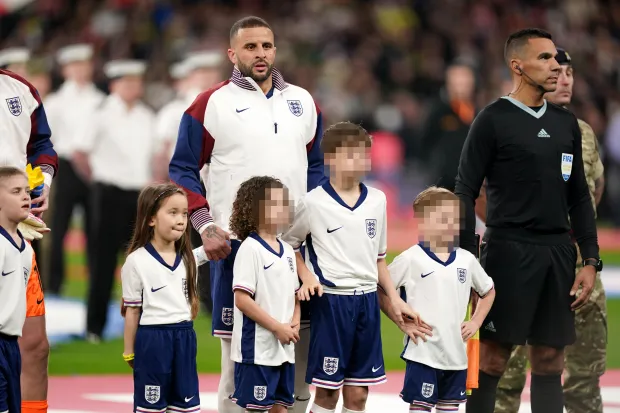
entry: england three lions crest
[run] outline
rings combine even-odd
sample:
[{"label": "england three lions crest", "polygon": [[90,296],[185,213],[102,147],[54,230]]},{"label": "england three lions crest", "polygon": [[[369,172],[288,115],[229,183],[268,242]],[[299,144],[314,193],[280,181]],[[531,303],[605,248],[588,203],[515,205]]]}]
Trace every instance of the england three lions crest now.
[{"label": "england three lions crest", "polygon": [[339,362],[339,358],[329,357],[324,357],[324,360],[323,369],[326,374],[331,375],[335,374],[338,370]]},{"label": "england three lions crest", "polygon": [[423,384],[421,390],[422,397],[429,398],[433,395],[434,391],[434,384],[424,383]]},{"label": "england three lions crest", "polygon": [[145,399],[148,403],[153,404],[157,403],[160,399],[160,386],[149,385],[145,385]]},{"label": "england three lions crest", "polygon": [[222,307],[222,314],[221,318],[223,323],[228,326],[232,326],[234,321],[234,312],[233,308],[228,308],[224,307],[223,309]]},{"label": "england three lions crest", "polygon": [[292,114],[296,115],[294,116],[300,117],[303,113],[303,108],[301,102],[298,100],[287,100],[288,106]]},{"label": "england three lions crest", "polygon": [[457,271],[458,279],[461,283],[465,283],[467,276],[467,270],[462,268],[458,268]]},{"label": "england three lions crest", "polygon": [[267,386],[254,386],[254,398],[258,401],[262,401],[266,398],[267,394]]},{"label": "england three lions crest", "polygon": [[10,98],[7,98],[6,100],[10,113],[15,116],[19,116],[22,112],[22,107],[21,102],[19,97],[14,97]]},{"label": "england three lions crest", "polygon": [[376,236],[377,228],[377,220],[375,219],[366,219],[366,232],[368,236],[372,239]]}]

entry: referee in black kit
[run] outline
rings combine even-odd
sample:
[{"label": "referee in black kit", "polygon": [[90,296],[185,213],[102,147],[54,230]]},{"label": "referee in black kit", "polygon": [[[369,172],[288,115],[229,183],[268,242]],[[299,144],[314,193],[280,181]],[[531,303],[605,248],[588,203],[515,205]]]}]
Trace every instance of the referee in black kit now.
[{"label": "referee in black kit", "polygon": [[[550,34],[538,29],[525,29],[510,35],[505,45],[504,58],[512,73],[513,91],[489,105],[474,120],[462,150],[455,191],[465,206],[465,222],[461,237],[461,247],[476,253],[474,206],[483,180],[487,178],[487,227],[481,250],[481,263],[495,283],[496,300],[480,331],[480,365],[479,386],[468,399],[466,408],[469,413],[490,413],[494,412],[496,387],[509,359],[513,345],[528,343],[532,371],[531,399],[532,413],[563,413],[563,396],[561,384],[565,346],[575,342],[574,310],[587,302],[594,284],[597,268],[601,268],[594,215],[583,168],[580,130],[575,116],[565,109],[545,101],[542,95],[555,90],[560,69],[555,57],[557,51]],[[583,268],[575,278],[576,248],[571,244],[569,214],[574,233],[585,261]]]}]

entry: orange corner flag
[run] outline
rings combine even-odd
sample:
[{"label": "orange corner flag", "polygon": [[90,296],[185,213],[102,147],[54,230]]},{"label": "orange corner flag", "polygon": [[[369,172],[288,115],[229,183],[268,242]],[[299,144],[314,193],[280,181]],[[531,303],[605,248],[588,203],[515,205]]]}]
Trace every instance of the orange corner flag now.
[{"label": "orange corner flag", "polygon": [[[479,359],[479,331],[474,336],[467,341],[467,351],[468,363],[466,385],[467,395],[471,395],[471,389],[478,389]],[[473,306],[471,301],[469,302],[467,314],[467,320],[470,320],[473,312]]]}]

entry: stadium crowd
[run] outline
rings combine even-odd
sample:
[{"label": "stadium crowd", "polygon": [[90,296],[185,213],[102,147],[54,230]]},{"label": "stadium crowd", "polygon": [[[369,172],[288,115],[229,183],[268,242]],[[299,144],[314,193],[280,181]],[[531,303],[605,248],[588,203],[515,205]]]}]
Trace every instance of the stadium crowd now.
[{"label": "stadium crowd", "polygon": [[[257,13],[277,27],[278,66],[288,80],[309,90],[320,104],[328,122],[344,119],[360,122],[370,131],[386,131],[395,150],[384,153],[387,177],[400,177],[403,204],[428,183],[437,183],[437,176],[428,171],[426,160],[441,157],[442,145],[430,147],[424,144],[427,114],[444,89],[446,68],[455,61],[466,63],[474,69],[475,90],[470,102],[477,111],[508,90],[509,75],[499,52],[508,33],[524,26],[545,27],[553,33],[558,45],[570,44],[573,63],[578,74],[571,110],[592,126],[599,139],[608,177],[606,194],[600,209],[600,218],[620,225],[620,213],[609,206],[620,201],[620,77],[618,71],[620,55],[620,6],[617,2],[572,0],[564,1],[439,0],[435,1],[323,0],[304,1],[228,0],[197,1],[193,0],[160,1],[130,0],[36,1],[18,13],[3,16],[0,21],[0,47],[27,46],[36,57],[31,66],[36,73],[51,73],[51,89],[56,88],[62,81],[52,54],[67,43],[88,42],[95,44],[96,83],[105,91],[108,84],[102,67],[109,59],[134,58],[147,60],[145,102],[157,111],[174,95],[168,68],[191,51],[208,49],[225,53],[228,27],[240,15]],[[222,77],[228,77],[229,62],[223,62]],[[442,126],[451,129],[451,121]]]},{"label": "stadium crowd", "polygon": [[[590,124],[594,133],[599,136],[601,153],[607,166],[607,218],[620,225],[618,210],[609,206],[620,200],[620,95],[617,91],[620,80],[616,67],[620,51],[616,38],[620,34],[615,28],[620,26],[620,6],[574,1],[537,3],[521,2],[516,5],[497,0],[465,2],[453,1],[420,2],[390,1],[304,1],[283,3],[275,1],[202,2],[189,0],[172,2],[118,0],[104,3],[93,1],[34,2],[21,12],[2,17],[0,52],[0,67],[16,72],[32,83],[38,92],[23,79],[16,77],[21,89],[27,88],[28,99],[45,105],[50,127],[55,132],[53,164],[39,163],[47,179],[60,169],[53,191],[52,209],[46,217],[53,229],[51,259],[49,293],[60,294],[63,273],[63,242],[75,204],[81,204],[85,217],[90,284],[88,301],[87,340],[94,342],[101,340],[106,320],[118,254],[124,251],[135,221],[135,211],[138,206],[138,228],[142,228],[143,237],[137,229],[132,244],[137,247],[137,239],[144,241],[140,247],[149,253],[145,262],[152,261],[150,254],[171,271],[176,271],[180,258],[171,266],[153,244],[161,235],[158,231],[159,208],[167,198],[178,192],[179,209],[190,212],[179,226],[186,237],[187,216],[191,216],[191,224],[201,237],[207,257],[215,262],[209,267],[214,280],[224,280],[223,274],[232,275],[232,266],[240,244],[236,239],[230,240],[227,225],[240,213],[227,211],[233,194],[222,194],[243,181],[249,172],[268,175],[275,171],[282,174],[285,186],[302,196],[307,174],[308,186],[319,188],[343,205],[341,194],[331,186],[345,175],[338,160],[339,149],[347,147],[346,139],[337,138],[331,153],[319,145],[324,124],[329,125],[341,119],[351,119],[358,130],[347,130],[347,136],[365,137],[357,145],[362,152],[372,144],[373,169],[370,177],[386,192],[391,215],[400,214],[400,208],[391,206],[400,197],[408,207],[413,196],[423,187],[436,184],[455,192],[461,197],[456,180],[463,179],[465,162],[461,149],[470,129],[473,119],[486,104],[515,88],[515,75],[527,77],[527,86],[537,94],[543,87],[526,74],[521,58],[516,45],[511,51],[509,68],[499,52],[508,33],[524,26],[540,26],[550,28],[558,45],[569,43],[571,56],[566,53],[565,61],[578,73],[571,108],[575,114]],[[231,22],[241,14],[258,13],[270,20],[275,29],[278,58],[273,74],[260,62],[248,69],[242,65],[254,58],[246,43],[241,48],[239,28],[230,31],[230,38],[226,35]],[[295,98],[280,106],[305,122],[298,120],[270,123],[267,110],[262,114],[257,110],[238,116],[249,108],[236,109],[238,129],[207,127],[207,123],[218,126],[220,117],[227,126],[232,122],[213,107],[238,101],[237,89],[271,100],[269,106],[282,97],[275,97],[293,83],[306,89],[288,89],[289,95],[296,92]],[[259,124],[267,132],[262,138],[278,134],[278,129],[292,136],[303,136],[303,143],[294,152],[302,158],[283,159],[293,152],[282,152],[277,159],[277,150],[282,144],[264,143],[262,148],[255,147],[254,166],[237,165],[230,147],[241,143],[234,138],[256,132]],[[378,284],[381,291],[390,293],[388,311],[381,307],[387,315],[391,310],[405,329],[402,316],[411,314],[410,319],[422,323],[417,316],[397,294],[387,271],[385,244],[387,230],[385,226],[379,247],[371,240],[372,273],[375,269],[374,257],[378,252],[379,278],[366,293],[374,294]],[[234,300],[214,304],[213,334],[222,339],[222,349],[230,353],[230,337],[233,336],[233,355],[241,333],[232,331],[232,309],[240,309],[236,292]],[[242,355],[222,362],[222,378],[220,384],[220,399],[227,402],[230,395],[242,406],[250,408],[241,384],[233,361],[243,364],[246,356],[240,343]],[[256,232],[257,248],[271,248],[262,237],[266,235],[281,248],[282,271],[296,273],[293,261],[302,262],[301,255],[282,258],[285,249],[276,237],[279,227],[289,225],[285,218],[277,225],[267,216],[247,232]],[[494,375],[484,371],[479,392],[474,392],[473,406],[493,406],[494,390],[503,371],[493,370]],[[583,211],[576,235],[581,249],[587,236],[596,244],[595,227],[589,197],[582,197]],[[136,283],[129,297],[125,295],[128,275],[124,275],[124,307],[137,307],[130,311],[137,328],[143,306],[152,298],[143,298],[138,292],[146,289]],[[597,261],[596,265],[584,262],[585,270],[578,271],[573,292],[589,274],[593,280],[601,265],[595,245],[584,259]],[[169,178],[166,166],[170,162],[170,178],[185,190],[159,188],[160,193],[152,193],[149,207],[142,198],[154,181]],[[43,136],[42,125],[45,118],[32,114],[32,131],[26,152],[38,151],[32,137],[37,134]],[[317,413],[333,412],[333,408],[318,406],[335,404],[333,392],[323,392],[313,407]],[[536,119],[543,116],[547,107],[545,102],[538,116],[534,110],[538,105],[509,103],[500,102],[516,112],[533,112]],[[546,380],[557,369],[546,366],[538,381],[561,397],[557,381]],[[299,323],[306,321],[297,306],[286,309],[296,316],[290,327],[294,337],[300,338]],[[183,284],[176,292],[184,313],[188,294],[195,301],[197,292]],[[5,99],[11,115],[17,118],[22,112],[20,97]],[[311,353],[316,350],[315,367],[331,376],[328,368],[339,369],[319,364],[324,355],[317,350],[317,340],[312,339]],[[354,399],[355,411],[344,408],[344,412],[363,411],[366,395],[351,392],[349,402]],[[200,179],[200,169],[209,167],[209,179],[204,179],[208,194],[216,194],[207,205]],[[573,245],[569,243],[570,259],[561,259],[566,268],[552,270],[573,275]],[[457,231],[458,211],[452,198],[445,207],[450,209],[452,216],[450,231]],[[377,219],[365,219],[365,234],[372,240],[376,233]],[[266,79],[250,81],[244,70],[267,71]],[[187,246],[183,260],[189,269],[193,261],[188,241],[183,239],[181,244]],[[482,298],[493,288],[493,283],[485,278],[485,286],[479,285],[477,290]],[[356,181],[359,185],[352,185],[361,205],[365,198],[364,185]],[[334,173],[324,183],[322,150],[326,156],[326,163]],[[377,358],[375,364],[381,366],[376,370],[372,364],[373,379],[382,380],[382,359]],[[6,171],[5,180],[24,180],[23,172]],[[125,359],[133,366],[133,340],[129,346],[126,341]],[[273,59],[272,44],[261,40],[256,43]],[[562,164],[565,182],[570,178],[570,169],[564,174],[565,158],[572,164],[573,155],[563,153]],[[230,81],[207,93],[200,93],[221,80],[230,77]],[[228,296],[232,289],[244,289],[222,284],[220,291],[213,294],[217,298],[224,290]],[[46,209],[50,186],[47,182],[40,207]],[[171,241],[166,239],[173,255],[179,254],[176,244],[180,236]],[[230,76],[230,64],[223,56],[230,40],[228,56],[236,65]],[[581,300],[587,300],[593,286],[584,284]],[[24,267],[25,275],[36,272],[35,257],[28,255],[34,269]],[[478,265],[474,258],[479,246],[473,245],[467,259]],[[560,195],[564,208],[561,216],[568,229],[567,205]],[[466,270],[458,268],[458,280],[462,285],[466,279]],[[588,189],[583,173],[578,178],[584,195]],[[300,272],[301,288],[312,288],[312,281],[305,280]],[[381,298],[369,297],[378,315]],[[298,248],[311,230],[300,230]],[[218,190],[212,191],[213,182],[225,183],[224,177],[230,181]],[[241,28],[258,29],[269,28],[266,22]],[[450,242],[444,246],[450,259],[455,260]],[[450,23],[463,17],[471,24],[455,25]],[[569,329],[574,330],[571,313],[566,309]],[[145,401],[152,404],[155,396],[145,391]],[[464,290],[462,302],[467,301],[470,289],[468,284]],[[493,322],[489,322],[483,329],[496,333]],[[383,193],[374,196],[383,199],[379,209],[386,210]],[[335,290],[326,294],[346,295],[333,284]],[[314,253],[310,237],[308,243],[310,261]],[[546,34],[536,33],[534,39],[549,39]],[[541,129],[537,137],[549,138],[545,129]],[[252,400],[261,400],[255,385]],[[255,116],[251,122],[238,120],[243,116]],[[166,317],[152,324],[169,325]],[[256,267],[257,273],[270,268],[261,264]],[[545,59],[547,65],[562,64],[552,59]],[[360,178],[365,171],[359,163],[357,172]],[[187,340],[195,345],[195,339],[186,331]],[[459,403],[465,401],[465,392],[460,390]],[[193,308],[187,322],[195,317],[197,307]],[[483,270],[476,267],[480,278],[477,282],[482,283]],[[578,222],[573,215],[575,208],[571,203],[571,220]],[[437,261],[432,252],[423,257]],[[598,216],[605,217],[604,202]],[[425,388],[426,382],[422,386],[422,396],[428,398]],[[473,203],[479,190],[469,195]],[[286,341],[275,334],[284,346],[293,339]],[[559,398],[550,404],[562,406]],[[256,290],[246,286],[254,298]],[[236,315],[244,317],[249,308]],[[12,72],[4,72],[9,78],[14,79]],[[559,350],[554,358],[564,358]],[[224,153],[231,156],[222,163]],[[431,219],[421,213],[419,219]],[[153,294],[165,286],[157,289],[150,287]],[[293,381],[290,377],[285,380],[291,386]],[[49,143],[49,129],[44,137]],[[567,336],[567,344],[575,339]],[[37,403],[44,403],[37,394]],[[453,410],[455,402],[446,407]],[[537,405],[547,402],[540,398]],[[517,345],[522,340],[512,338]],[[231,383],[234,368],[235,383]],[[35,254],[39,243],[34,242]],[[276,120],[272,110],[270,119]],[[490,179],[490,187],[497,183]],[[351,207],[344,204],[352,211],[358,207]],[[48,408],[42,404],[37,409]],[[271,36],[271,29],[264,31]],[[187,280],[194,280],[195,273]],[[353,296],[359,291],[354,287]],[[538,97],[542,103],[542,91]],[[190,354],[186,359],[196,358]],[[316,325],[328,324],[312,322]]]}]

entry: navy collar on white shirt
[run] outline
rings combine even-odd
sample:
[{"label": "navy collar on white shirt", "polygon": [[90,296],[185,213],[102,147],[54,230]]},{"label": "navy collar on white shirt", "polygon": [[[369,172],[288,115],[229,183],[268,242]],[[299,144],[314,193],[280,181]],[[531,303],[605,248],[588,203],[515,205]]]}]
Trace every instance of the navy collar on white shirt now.
[{"label": "navy collar on white shirt", "polygon": [[177,254],[173,266],[170,266],[160,255],[155,249],[151,243],[145,245],[146,251],[161,264],[170,270],[175,271],[181,262],[182,258],[181,254]]},{"label": "navy collar on white shirt", "polygon": [[280,252],[279,253],[274,250],[270,245],[255,232],[250,232],[249,236],[257,241],[265,248],[270,252],[277,256],[281,258],[284,252],[284,248],[280,240],[278,238],[277,240],[280,248]]},{"label": "navy collar on white shirt", "polygon": [[17,233],[21,240],[21,246],[18,246],[13,238],[4,228],[0,226],[0,235],[4,236],[18,251],[23,252],[26,246],[26,243],[20,231],[18,230],[17,229]]},{"label": "navy collar on white shirt", "polygon": [[348,209],[352,211],[361,205],[367,197],[368,191],[367,187],[362,183],[360,183],[360,195],[356,203],[353,207],[350,206],[345,202],[342,199],[331,185],[332,184],[328,181],[321,186],[327,193],[329,195],[337,202],[341,205]]},{"label": "navy collar on white shirt", "polygon": [[432,259],[440,264],[444,265],[442,266],[447,266],[451,264],[455,260],[456,256],[456,249],[452,249],[448,258],[447,261],[444,262],[431,251],[430,248],[421,241],[418,244],[422,250]]}]

